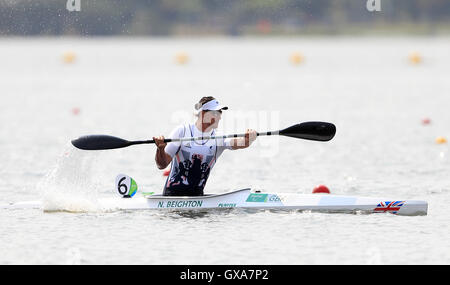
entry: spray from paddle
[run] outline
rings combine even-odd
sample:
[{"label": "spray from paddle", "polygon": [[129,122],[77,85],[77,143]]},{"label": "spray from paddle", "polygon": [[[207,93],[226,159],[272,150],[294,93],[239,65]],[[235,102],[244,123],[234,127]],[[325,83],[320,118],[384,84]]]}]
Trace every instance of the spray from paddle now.
[{"label": "spray from paddle", "polygon": [[99,210],[97,201],[98,199],[97,195],[99,191],[99,185],[93,181],[92,170],[95,166],[99,154],[87,154],[75,148],[69,142],[65,148],[55,167],[51,170],[41,182],[38,187],[42,195],[42,207],[44,211],[49,212],[61,211],[72,212],[90,212]]}]

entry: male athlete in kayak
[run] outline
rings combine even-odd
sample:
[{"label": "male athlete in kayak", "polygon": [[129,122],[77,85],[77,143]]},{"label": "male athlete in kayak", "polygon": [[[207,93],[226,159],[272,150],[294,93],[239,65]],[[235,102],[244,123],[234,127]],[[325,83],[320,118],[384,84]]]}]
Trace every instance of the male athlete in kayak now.
[{"label": "male athlete in kayak", "polygon": [[[168,196],[202,196],[204,188],[210,172],[219,157],[225,149],[237,150],[249,147],[256,138],[258,133],[255,130],[247,129],[245,137],[222,139],[211,139],[191,141],[164,143],[164,136],[153,137],[157,148],[155,159],[159,169],[164,169],[172,162],[169,176],[164,187],[163,195]],[[172,131],[169,138],[198,137],[202,137],[213,136],[221,118],[222,110],[226,110],[229,108],[221,105],[214,97],[209,96],[202,99],[194,106],[198,113],[196,122],[179,126]]]}]

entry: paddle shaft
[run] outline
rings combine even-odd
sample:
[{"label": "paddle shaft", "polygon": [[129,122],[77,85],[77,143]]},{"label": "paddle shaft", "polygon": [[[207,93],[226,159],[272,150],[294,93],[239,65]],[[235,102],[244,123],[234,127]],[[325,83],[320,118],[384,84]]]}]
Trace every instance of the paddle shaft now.
[{"label": "paddle shaft", "polygon": [[[169,143],[167,142],[188,141],[206,140],[211,139],[223,139],[230,138],[245,137],[246,134],[231,134],[233,135],[215,136],[208,136],[200,137],[192,138],[194,137],[178,138],[173,139],[167,138],[169,139],[164,139],[164,142]],[[151,144],[156,142],[153,140],[145,140],[143,141],[131,141],[130,140],[129,145],[143,144]],[[270,131],[268,132],[261,132],[257,133],[257,136],[263,136],[278,135],[280,131]]]}]

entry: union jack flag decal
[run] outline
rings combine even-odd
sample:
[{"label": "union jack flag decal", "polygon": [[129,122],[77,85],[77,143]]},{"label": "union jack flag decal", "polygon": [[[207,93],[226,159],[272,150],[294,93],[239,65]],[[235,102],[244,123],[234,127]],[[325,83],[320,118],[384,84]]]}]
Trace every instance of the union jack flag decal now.
[{"label": "union jack flag decal", "polygon": [[376,212],[390,212],[394,214],[395,214],[399,211],[401,206],[403,206],[403,205],[405,201],[383,201],[385,202],[380,202],[374,210]]}]

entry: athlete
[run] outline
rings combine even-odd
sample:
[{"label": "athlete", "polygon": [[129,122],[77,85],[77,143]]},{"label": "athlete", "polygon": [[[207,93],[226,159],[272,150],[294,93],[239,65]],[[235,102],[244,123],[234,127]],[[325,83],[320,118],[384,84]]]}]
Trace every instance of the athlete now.
[{"label": "athlete", "polygon": [[[164,143],[164,136],[154,137],[153,138],[157,147],[155,158],[158,169],[164,169],[171,163],[170,173],[164,187],[163,195],[168,196],[202,196],[204,188],[210,173],[218,158],[226,148],[233,150],[247,148],[257,139],[257,133],[255,130],[247,129],[245,137],[222,139],[210,139],[190,141]],[[195,123],[181,125],[174,129],[169,138],[200,137],[207,137],[216,135],[215,131],[221,119],[222,111],[229,108],[221,105],[214,97],[208,96],[201,99],[195,106],[197,113],[197,119]]]}]

